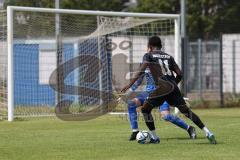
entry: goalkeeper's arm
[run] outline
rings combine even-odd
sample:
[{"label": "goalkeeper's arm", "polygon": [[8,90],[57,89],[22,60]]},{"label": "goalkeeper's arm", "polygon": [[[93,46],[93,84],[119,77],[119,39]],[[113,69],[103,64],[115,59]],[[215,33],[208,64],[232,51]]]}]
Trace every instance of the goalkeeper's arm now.
[{"label": "goalkeeper's arm", "polygon": [[133,91],[137,90],[137,88],[141,85],[145,75],[146,74],[142,74],[135,83],[131,86],[130,90]]}]

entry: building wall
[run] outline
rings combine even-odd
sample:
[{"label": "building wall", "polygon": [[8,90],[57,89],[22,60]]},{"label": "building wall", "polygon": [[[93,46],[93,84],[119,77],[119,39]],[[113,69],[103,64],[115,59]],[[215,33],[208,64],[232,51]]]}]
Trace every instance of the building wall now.
[{"label": "building wall", "polygon": [[[223,52],[222,50],[223,56],[223,80],[224,84],[223,86],[224,92],[234,92],[235,89],[236,93],[240,93],[240,83],[238,82],[240,79],[240,34],[224,34],[222,39],[223,41]],[[234,57],[235,54],[235,59]],[[235,66],[234,64],[235,62]]]},{"label": "building wall", "polygon": [[[43,41],[38,43],[34,40],[32,44],[30,40],[27,43],[19,42],[14,45],[14,99],[15,105],[20,106],[32,106],[36,105],[45,106],[52,106],[56,105],[56,98],[57,94],[49,85],[49,79],[51,74],[56,68],[56,44],[52,42],[47,43]],[[111,90],[111,63],[110,65],[111,58],[109,53],[105,51],[105,46],[98,48],[97,39],[92,39],[77,43],[63,43],[63,62],[66,62],[71,59],[79,55],[92,55],[98,57],[99,50],[101,58],[102,64],[102,90],[107,91]],[[99,104],[99,95],[97,92],[93,95],[87,96],[87,89],[89,88],[99,90],[99,75],[91,75],[95,73],[89,73],[89,75],[85,74],[88,66],[79,61],[78,67],[70,73],[67,73],[66,77],[64,80],[64,84],[67,85],[85,87],[86,91],[79,93],[81,95],[67,94],[63,94],[63,99],[72,100],[77,103],[84,104]],[[92,82],[86,82],[86,77],[90,78],[94,76],[98,77]],[[89,59],[90,64],[92,59]],[[67,87],[63,88],[67,90]],[[104,38],[102,41],[104,42]]]},{"label": "building wall", "polygon": [[[49,106],[55,105],[55,93],[53,89],[51,89],[48,83],[40,83],[40,75],[39,52],[39,44],[15,44],[14,47],[14,97],[15,105],[51,105]],[[64,55],[65,61],[73,57],[73,44],[64,44]],[[68,83],[72,83],[72,74],[70,74],[66,80]],[[52,61],[45,64],[51,66]],[[50,75],[46,75],[45,78],[48,79]],[[50,54],[49,57],[53,57]],[[48,52],[51,53],[53,52]]]}]

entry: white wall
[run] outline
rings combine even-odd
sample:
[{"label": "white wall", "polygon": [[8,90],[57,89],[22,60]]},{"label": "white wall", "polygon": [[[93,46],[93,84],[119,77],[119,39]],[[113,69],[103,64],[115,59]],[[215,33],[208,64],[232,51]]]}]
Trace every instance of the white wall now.
[{"label": "white wall", "polygon": [[[239,93],[240,93],[240,82],[239,84],[240,76],[240,34],[224,34],[223,37],[223,77],[223,81],[224,83],[223,88],[224,92],[233,92],[233,76],[234,74],[233,65],[235,59],[235,72],[236,78],[235,77],[236,85],[236,92]],[[235,58],[234,60],[233,57],[234,49],[235,51]],[[234,44],[235,42],[235,46],[234,48]]]}]

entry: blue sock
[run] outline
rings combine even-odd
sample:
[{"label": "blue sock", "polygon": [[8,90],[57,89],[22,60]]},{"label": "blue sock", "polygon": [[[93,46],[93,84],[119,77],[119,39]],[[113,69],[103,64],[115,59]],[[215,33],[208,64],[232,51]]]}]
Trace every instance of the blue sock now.
[{"label": "blue sock", "polygon": [[137,113],[136,109],[137,107],[133,101],[129,100],[128,103],[128,110],[130,123],[132,130],[138,130],[138,124],[137,117]]},{"label": "blue sock", "polygon": [[171,114],[169,114],[165,116],[164,115],[163,119],[172,123],[176,125],[176,126],[180,126],[179,127],[184,129],[187,130],[189,125],[183,120],[178,117]]}]

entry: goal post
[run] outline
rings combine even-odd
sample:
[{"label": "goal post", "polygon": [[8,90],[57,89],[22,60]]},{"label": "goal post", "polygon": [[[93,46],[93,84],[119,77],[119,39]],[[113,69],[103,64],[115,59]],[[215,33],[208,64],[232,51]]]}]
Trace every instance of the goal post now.
[{"label": "goal post", "polygon": [[[78,84],[87,90],[82,89],[79,95],[68,93],[68,87],[64,87],[63,99],[70,99],[75,102],[71,110],[76,111],[75,107],[95,106],[102,104],[102,97],[101,92],[92,93],[89,95],[88,88],[92,89],[109,91],[110,90],[119,90],[129,77],[128,73],[133,72],[136,67],[141,63],[141,58],[146,52],[147,40],[150,36],[157,35],[161,36],[163,42],[164,50],[175,58],[178,64],[181,64],[180,45],[180,16],[177,14],[164,14],[142,13],[119,12],[78,10],[25,7],[7,6],[7,59],[7,95],[8,121],[13,121],[15,116],[23,116],[54,115],[54,108],[56,104],[56,92],[49,85],[49,79],[54,71],[58,67],[56,62],[57,50],[55,31],[55,18],[57,13],[61,18],[61,41],[63,45],[61,52],[63,53],[63,64],[79,56],[89,55],[98,57],[100,64],[93,64],[96,66],[101,66],[100,72],[96,72],[97,68],[86,74],[87,67],[84,65],[95,63],[94,59],[79,59],[79,67],[63,77],[64,83],[72,85]],[[125,77],[120,80],[121,75]],[[70,66],[66,65],[65,67],[71,67],[71,63]],[[129,66],[132,61],[131,68]],[[77,111],[82,110],[78,108]]]},{"label": "goal post", "polygon": [[8,50],[7,57],[8,61],[7,66],[8,70],[7,75],[8,75],[7,79],[8,79],[7,87],[7,91],[8,95],[7,97],[8,105],[8,121],[13,121],[14,117],[14,86],[13,81],[14,83],[13,70],[13,65],[14,67],[13,58],[13,9],[10,7],[8,7],[7,10],[7,44]]}]

